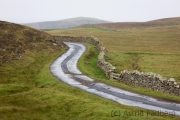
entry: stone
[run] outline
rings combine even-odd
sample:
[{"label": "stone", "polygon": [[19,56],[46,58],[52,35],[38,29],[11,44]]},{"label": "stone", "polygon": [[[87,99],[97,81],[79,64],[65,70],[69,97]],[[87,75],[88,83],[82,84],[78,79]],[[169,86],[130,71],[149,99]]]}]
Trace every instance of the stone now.
[{"label": "stone", "polygon": [[175,82],[175,79],[174,78],[170,78],[169,81],[171,82]]},{"label": "stone", "polygon": [[56,46],[58,44],[54,43],[52,44]]},{"label": "stone", "polygon": [[175,86],[176,88],[180,88],[180,86],[178,85]]}]

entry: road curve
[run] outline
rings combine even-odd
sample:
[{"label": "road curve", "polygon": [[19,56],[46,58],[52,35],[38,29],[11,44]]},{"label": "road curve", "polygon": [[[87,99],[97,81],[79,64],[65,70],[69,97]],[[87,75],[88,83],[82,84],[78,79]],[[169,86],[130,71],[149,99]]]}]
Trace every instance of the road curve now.
[{"label": "road curve", "polygon": [[134,106],[150,110],[154,110],[156,111],[180,116],[180,104],[167,102],[159,101],[156,99],[150,97],[137,94],[133,93],[114,87],[105,84],[98,81],[92,79],[82,74],[82,73],[77,67],[77,63],[82,54],[85,52],[86,48],[83,44],[65,42],[65,43],[69,48],[69,50],[54,61],[50,67],[50,70],[52,74],[60,80],[72,86],[80,89],[85,91],[102,97],[108,99],[118,102],[118,103],[130,106]]}]

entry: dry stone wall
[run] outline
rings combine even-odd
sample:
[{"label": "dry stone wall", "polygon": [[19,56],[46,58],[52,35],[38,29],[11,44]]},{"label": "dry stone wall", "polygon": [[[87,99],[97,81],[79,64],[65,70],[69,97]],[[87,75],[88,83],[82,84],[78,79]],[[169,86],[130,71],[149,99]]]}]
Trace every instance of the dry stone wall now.
[{"label": "dry stone wall", "polygon": [[167,79],[168,78],[164,78],[160,75],[153,73],[148,73],[140,72],[136,70],[132,71],[127,71],[125,70],[120,72],[122,73],[118,74],[117,72],[117,68],[112,65],[109,62],[105,61],[105,56],[107,52],[107,51],[104,46],[103,48],[102,42],[101,44],[98,39],[94,37],[81,37],[63,36],[54,36],[54,40],[55,39],[57,44],[61,44],[63,42],[71,42],[88,43],[93,44],[98,47],[99,52],[100,52],[98,56],[97,67],[101,69],[105,73],[108,78],[108,79],[115,80],[122,82],[128,85],[131,85],[139,87],[147,88],[151,90],[158,91],[169,94],[180,96],[180,87],[173,78]]},{"label": "dry stone wall", "polygon": [[100,42],[96,39],[95,39],[92,37],[80,37],[66,36],[54,36],[54,40],[55,39],[57,44],[61,44],[63,42],[75,42],[84,43],[88,43],[93,44],[97,46]]},{"label": "dry stone wall", "polygon": [[172,94],[180,96],[180,88],[179,86],[173,78],[168,79],[161,76],[161,75],[153,73],[148,73],[140,72],[136,70],[129,72],[131,71],[127,71],[125,70],[121,72],[120,75],[117,80],[124,83],[128,85],[131,85],[139,87],[148,88],[155,91],[160,91],[164,93]]}]

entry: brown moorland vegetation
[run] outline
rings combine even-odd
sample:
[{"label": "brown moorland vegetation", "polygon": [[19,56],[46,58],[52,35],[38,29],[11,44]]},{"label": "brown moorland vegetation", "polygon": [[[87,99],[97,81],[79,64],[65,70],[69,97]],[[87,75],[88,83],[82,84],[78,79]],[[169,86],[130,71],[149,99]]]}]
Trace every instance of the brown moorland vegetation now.
[{"label": "brown moorland vegetation", "polygon": [[109,29],[113,30],[124,29],[136,29],[143,28],[156,27],[171,26],[180,25],[180,17],[176,17],[174,18],[167,18],[156,20],[154,20],[146,22],[124,22],[108,23],[97,24],[91,25],[92,24],[87,25],[83,25],[79,27],[93,27],[98,28]]},{"label": "brown moorland vegetation", "polygon": [[48,46],[48,42],[44,42],[45,40],[53,42],[53,40],[52,36],[44,32],[27,27],[20,25],[2,21],[0,21],[0,65],[2,65],[4,63],[11,63],[15,60],[17,60],[21,58],[25,53],[26,52],[30,50],[35,51],[40,51],[46,48],[47,46],[45,45],[46,43]]}]

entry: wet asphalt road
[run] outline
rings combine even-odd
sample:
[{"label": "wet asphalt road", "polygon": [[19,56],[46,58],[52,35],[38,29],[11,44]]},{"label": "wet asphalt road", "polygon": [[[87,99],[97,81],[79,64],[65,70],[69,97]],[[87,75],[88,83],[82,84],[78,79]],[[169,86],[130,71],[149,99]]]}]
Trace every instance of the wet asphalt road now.
[{"label": "wet asphalt road", "polygon": [[[122,104],[128,105],[130,106],[134,106],[151,110],[161,111],[162,112],[169,113],[173,113],[180,116],[180,104],[167,102],[159,101],[153,98],[145,96],[140,95],[126,91],[123,90],[115,87],[113,87],[92,79],[84,75],[78,70],[77,65],[76,65],[79,58],[87,48],[84,45],[75,43],[64,43],[68,45],[70,49],[67,53],[60,57],[59,64],[57,61],[59,60],[56,60],[56,62],[53,66],[53,63],[51,67],[51,72],[57,77],[64,82],[70,85],[81,89],[91,93],[108,99],[113,100]],[[57,71],[60,70],[60,72]]]}]

